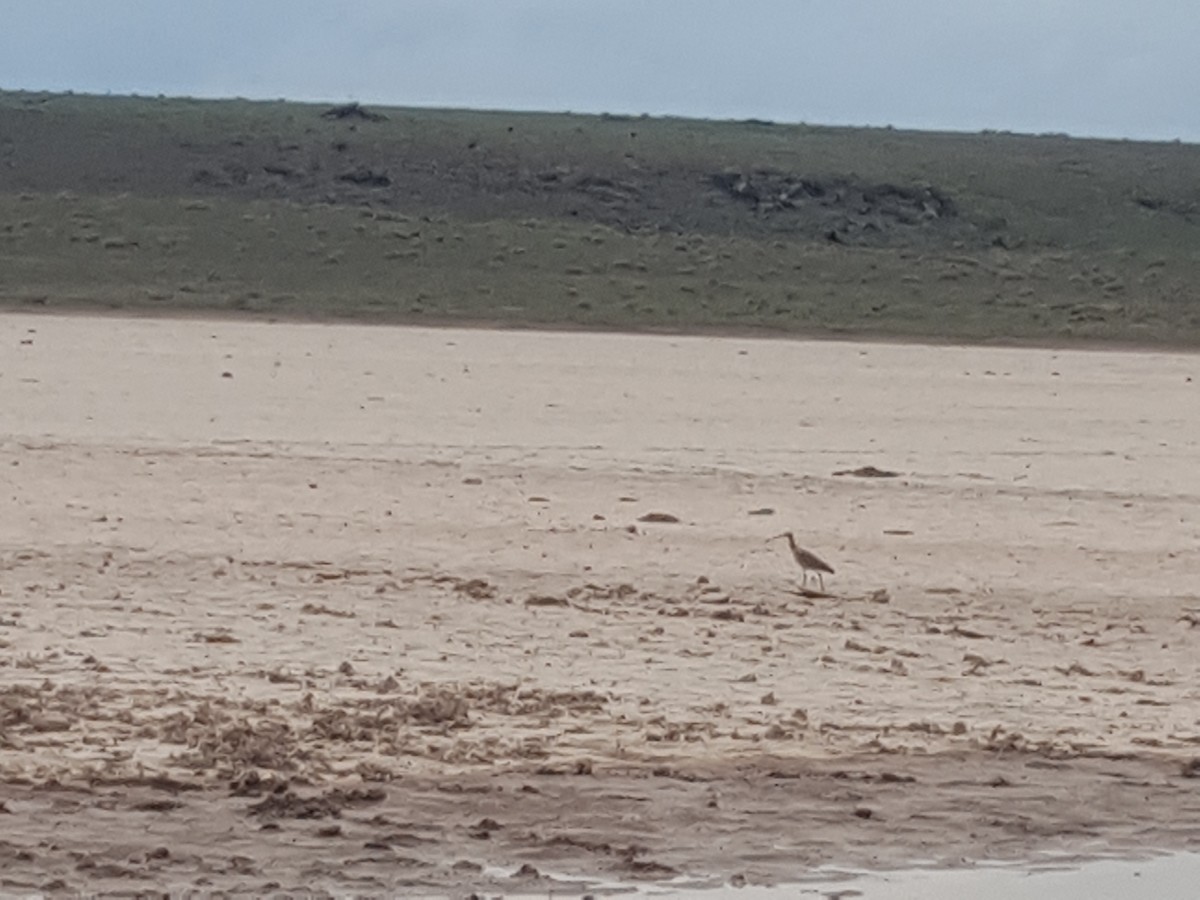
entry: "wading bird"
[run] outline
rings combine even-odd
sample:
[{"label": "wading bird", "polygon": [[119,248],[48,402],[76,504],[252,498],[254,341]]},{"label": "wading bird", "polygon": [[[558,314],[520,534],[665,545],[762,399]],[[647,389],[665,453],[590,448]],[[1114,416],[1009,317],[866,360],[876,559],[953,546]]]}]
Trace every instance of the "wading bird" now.
[{"label": "wading bird", "polygon": [[834,574],[834,569],[814,554],[798,546],[792,532],[788,531],[770,538],[770,540],[786,538],[790,547],[792,555],[796,562],[801,568],[803,573],[802,586],[806,586],[809,571],[816,573],[821,590],[824,591],[822,573]]}]

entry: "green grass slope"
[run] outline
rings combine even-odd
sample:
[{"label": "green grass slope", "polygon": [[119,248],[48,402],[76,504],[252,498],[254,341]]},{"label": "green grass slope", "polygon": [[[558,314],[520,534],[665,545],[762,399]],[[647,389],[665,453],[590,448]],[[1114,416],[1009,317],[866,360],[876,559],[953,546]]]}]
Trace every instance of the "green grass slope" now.
[{"label": "green grass slope", "polygon": [[670,119],[324,106],[291,103],[0,93],[0,306],[178,311],[215,311],[397,322],[464,321],[520,325],[695,331],[739,329],[960,340],[1098,340],[1195,346],[1200,340],[1200,146],[1076,140],[1060,136],[970,135]]}]

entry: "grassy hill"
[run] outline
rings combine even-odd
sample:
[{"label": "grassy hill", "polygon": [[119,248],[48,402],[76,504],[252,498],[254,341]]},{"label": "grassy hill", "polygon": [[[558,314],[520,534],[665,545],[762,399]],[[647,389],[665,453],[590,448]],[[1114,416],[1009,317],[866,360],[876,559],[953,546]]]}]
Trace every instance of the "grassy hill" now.
[{"label": "grassy hill", "polygon": [[0,306],[180,311],[197,310],[403,322],[453,321],[687,331],[740,329],[974,340],[1091,339],[1200,346],[1200,147],[988,133],[975,135],[635,117],[344,107],[291,103],[0,93]]}]

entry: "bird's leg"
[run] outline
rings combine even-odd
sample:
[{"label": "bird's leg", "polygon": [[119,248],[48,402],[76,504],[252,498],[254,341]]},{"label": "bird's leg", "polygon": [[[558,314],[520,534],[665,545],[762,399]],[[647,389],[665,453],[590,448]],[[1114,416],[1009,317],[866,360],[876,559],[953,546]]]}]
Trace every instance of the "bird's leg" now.
[{"label": "bird's leg", "polygon": [[825,589],[823,585],[823,578],[822,574],[818,571],[817,575],[819,583],[820,589],[823,593]]},{"label": "bird's leg", "polygon": [[802,568],[802,588],[806,587],[808,574],[807,570]]}]

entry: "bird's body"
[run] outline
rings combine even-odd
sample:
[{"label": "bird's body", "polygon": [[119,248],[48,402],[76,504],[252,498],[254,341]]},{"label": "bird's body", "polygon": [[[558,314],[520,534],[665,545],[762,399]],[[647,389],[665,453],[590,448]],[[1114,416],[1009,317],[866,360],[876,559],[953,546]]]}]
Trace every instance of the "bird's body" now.
[{"label": "bird's body", "polygon": [[793,557],[802,570],[802,585],[806,585],[810,570],[816,574],[821,590],[824,591],[822,573],[834,574],[834,569],[828,564],[811,552],[797,545],[793,533],[789,531],[775,536],[771,540],[786,537]]}]

